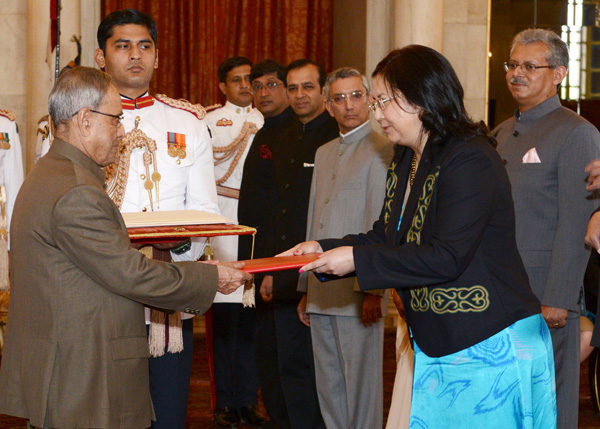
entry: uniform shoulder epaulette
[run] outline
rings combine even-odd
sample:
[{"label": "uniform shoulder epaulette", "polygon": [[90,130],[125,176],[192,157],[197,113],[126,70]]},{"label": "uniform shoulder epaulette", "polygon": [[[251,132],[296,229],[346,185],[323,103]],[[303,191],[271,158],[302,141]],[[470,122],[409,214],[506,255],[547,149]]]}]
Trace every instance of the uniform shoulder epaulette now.
[{"label": "uniform shoulder epaulette", "polygon": [[0,116],[6,117],[9,120],[14,122],[16,119],[16,117],[14,113],[8,110],[0,109]]},{"label": "uniform shoulder epaulette", "polygon": [[206,107],[205,110],[207,113],[211,112],[220,108],[222,108],[222,105],[218,103]]},{"label": "uniform shoulder epaulette", "polygon": [[169,106],[186,111],[191,113],[199,119],[203,119],[207,113],[205,108],[200,104],[194,104],[184,99],[179,99],[177,100],[169,97],[163,94],[155,94],[155,99]]}]

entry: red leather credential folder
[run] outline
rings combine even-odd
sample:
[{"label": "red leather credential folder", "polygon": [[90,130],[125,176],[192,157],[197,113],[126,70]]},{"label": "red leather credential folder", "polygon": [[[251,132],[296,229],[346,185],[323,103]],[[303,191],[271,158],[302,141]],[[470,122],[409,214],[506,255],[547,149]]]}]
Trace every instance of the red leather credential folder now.
[{"label": "red leather credential folder", "polygon": [[242,270],[252,274],[285,270],[298,269],[307,264],[317,259],[319,254],[308,254],[296,256],[288,256],[264,258],[240,261],[246,263]]}]

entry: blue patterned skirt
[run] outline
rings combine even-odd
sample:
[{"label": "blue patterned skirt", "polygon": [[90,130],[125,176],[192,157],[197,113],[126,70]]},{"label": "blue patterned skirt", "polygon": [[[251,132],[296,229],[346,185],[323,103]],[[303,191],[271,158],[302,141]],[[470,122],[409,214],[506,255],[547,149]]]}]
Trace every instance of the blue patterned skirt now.
[{"label": "blue patterned skirt", "polygon": [[551,337],[544,319],[538,314],[519,321],[480,343],[450,355],[432,359],[424,354],[415,342],[414,347],[415,357],[410,429],[455,428],[503,428],[556,428],[556,408],[554,363]]}]

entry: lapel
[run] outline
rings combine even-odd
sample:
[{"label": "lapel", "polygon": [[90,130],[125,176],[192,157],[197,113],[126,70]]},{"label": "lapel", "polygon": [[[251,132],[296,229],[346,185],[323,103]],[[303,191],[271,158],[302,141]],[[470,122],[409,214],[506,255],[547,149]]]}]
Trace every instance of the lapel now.
[{"label": "lapel", "polygon": [[[412,157],[413,151],[406,147],[398,146],[395,148],[396,154],[393,162],[397,159],[397,164],[395,168],[395,173],[397,177],[392,204],[390,218],[387,227],[387,239],[388,243],[393,244],[398,230],[398,225],[401,213],[401,209],[404,198],[404,194],[406,190],[406,185],[410,171],[410,164]],[[386,185],[387,187],[390,179],[389,177]]]},{"label": "lapel", "polygon": [[[429,173],[432,162],[432,157],[431,144],[428,142],[425,147],[418,167],[411,191],[408,198],[400,227],[393,239],[393,244],[398,244],[405,241],[406,234],[412,222],[421,192],[426,179]],[[406,180],[408,180],[408,175],[410,171],[410,164],[412,160],[413,150],[407,150],[405,157],[405,162],[407,161],[406,171],[404,183],[404,188],[406,185]],[[395,203],[399,200],[401,205],[404,195],[402,195],[402,199],[397,199]]]}]

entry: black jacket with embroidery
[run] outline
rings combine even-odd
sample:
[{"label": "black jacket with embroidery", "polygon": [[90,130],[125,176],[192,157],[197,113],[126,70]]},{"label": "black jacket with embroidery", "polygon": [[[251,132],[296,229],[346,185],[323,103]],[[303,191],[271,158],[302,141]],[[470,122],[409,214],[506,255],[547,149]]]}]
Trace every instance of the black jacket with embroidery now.
[{"label": "black jacket with embroidery", "polygon": [[394,174],[388,174],[388,193],[396,191],[388,209],[384,209],[370,232],[358,235],[349,235],[340,240],[319,240],[324,250],[352,244],[357,277],[362,290],[396,288],[403,301],[414,340],[427,355],[435,357],[451,354],[480,342],[518,321],[541,311],[539,302],[532,292],[515,240],[515,218],[509,180],[501,160],[494,147],[481,137],[466,140],[453,139],[434,149],[431,143],[426,144],[403,216],[402,205],[411,166],[412,150],[401,147],[392,164]]}]

